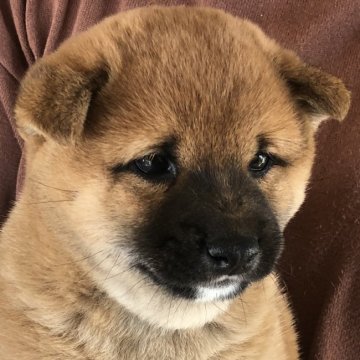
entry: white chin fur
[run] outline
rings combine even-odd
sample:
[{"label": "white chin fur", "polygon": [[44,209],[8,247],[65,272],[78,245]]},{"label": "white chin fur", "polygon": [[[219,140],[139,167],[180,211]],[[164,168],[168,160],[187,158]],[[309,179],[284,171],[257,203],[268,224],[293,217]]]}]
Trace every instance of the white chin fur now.
[{"label": "white chin fur", "polygon": [[238,292],[239,288],[240,287],[238,283],[234,283],[229,285],[221,287],[199,287],[197,288],[197,292],[196,301],[199,302],[209,302],[223,300],[227,299]]},{"label": "white chin fur", "polygon": [[161,328],[172,329],[185,329],[201,327],[207,323],[212,321],[220,314],[227,311],[229,301],[203,300],[202,301],[179,298],[170,296],[161,288],[156,285],[148,283],[146,280],[137,286],[139,279],[117,279],[117,281],[111,279],[103,284],[106,290],[110,296],[132,313],[136,315],[141,319],[151,324]]},{"label": "white chin fur", "polygon": [[129,271],[129,264],[125,265],[125,259],[111,272],[117,276],[108,276],[106,280],[103,275],[97,274],[96,279],[98,283],[109,295],[112,298],[130,312],[150,324],[161,328],[170,329],[185,329],[201,327],[212,321],[220,314],[226,312],[230,302],[229,300],[219,300],[236,289],[234,286],[226,290],[227,286],[220,289],[221,293],[216,294],[215,291],[211,296],[208,288],[204,287],[202,292],[201,299],[190,300],[182,298],[173,297],[162,288],[152,283],[147,277],[136,271]]}]

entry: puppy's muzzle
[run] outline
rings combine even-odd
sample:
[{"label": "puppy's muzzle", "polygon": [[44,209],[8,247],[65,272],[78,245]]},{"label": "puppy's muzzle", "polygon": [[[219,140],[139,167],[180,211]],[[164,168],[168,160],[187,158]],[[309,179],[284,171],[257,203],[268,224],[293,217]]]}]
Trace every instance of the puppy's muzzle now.
[{"label": "puppy's muzzle", "polygon": [[168,194],[165,200],[141,230],[137,242],[137,251],[141,258],[141,270],[145,270],[155,281],[181,295],[189,297],[196,296],[188,289],[228,287],[231,294],[244,288],[244,284],[258,280],[268,274],[272,269],[281,249],[282,235],[273,212],[255,182],[237,177],[224,188],[215,180],[211,181],[211,174],[200,178],[198,174],[185,182],[177,184]]}]

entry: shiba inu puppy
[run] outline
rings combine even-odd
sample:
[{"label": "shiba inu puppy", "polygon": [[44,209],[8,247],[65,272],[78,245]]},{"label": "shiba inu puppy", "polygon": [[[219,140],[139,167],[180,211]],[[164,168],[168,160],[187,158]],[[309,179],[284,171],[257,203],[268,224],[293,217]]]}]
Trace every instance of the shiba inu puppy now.
[{"label": "shiba inu puppy", "polygon": [[22,83],[15,111],[19,131],[26,143],[27,169],[24,189],[1,233],[0,244],[0,352],[2,360],[68,359],[75,360],[112,360],[129,359],[184,360],[297,359],[299,355],[292,315],[277,279],[274,267],[283,247],[283,229],[302,203],[314,158],[314,135],[320,122],[326,118],[344,119],[351,97],[340,80],[304,63],[294,54],[267,37],[256,25],[212,8],[154,7],[134,10],[111,17],[86,32],[68,40],[54,53],[42,59],[31,68]]}]

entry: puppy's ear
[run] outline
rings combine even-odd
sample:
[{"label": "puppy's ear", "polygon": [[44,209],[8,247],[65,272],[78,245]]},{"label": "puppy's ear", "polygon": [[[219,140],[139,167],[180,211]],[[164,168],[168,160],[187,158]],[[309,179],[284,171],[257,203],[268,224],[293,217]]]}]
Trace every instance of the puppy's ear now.
[{"label": "puppy's ear", "polygon": [[305,114],[311,120],[315,130],[322,120],[330,118],[341,120],[346,116],[350,106],[350,93],[345,87],[341,80],[319,69],[306,64],[293,52],[283,48],[273,40],[268,37],[259,27],[248,21],[244,22],[252,34],[254,39],[273,63],[282,78],[286,83],[300,113]]},{"label": "puppy's ear", "polygon": [[341,80],[317,68],[308,65],[302,62],[292,51],[279,48],[274,54],[273,60],[281,76],[286,82],[299,110],[309,116],[316,129],[321,121],[330,118],[341,120],[345,117],[349,109],[350,103],[350,93],[345,87]]},{"label": "puppy's ear", "polygon": [[66,43],[54,53],[38,61],[27,73],[21,85],[15,109],[16,119],[20,134],[26,139],[33,137],[40,137],[46,140],[51,139],[64,144],[76,142],[82,135],[86,121],[94,99],[106,84],[109,76],[107,67],[103,60],[98,46],[92,42],[79,39]]}]

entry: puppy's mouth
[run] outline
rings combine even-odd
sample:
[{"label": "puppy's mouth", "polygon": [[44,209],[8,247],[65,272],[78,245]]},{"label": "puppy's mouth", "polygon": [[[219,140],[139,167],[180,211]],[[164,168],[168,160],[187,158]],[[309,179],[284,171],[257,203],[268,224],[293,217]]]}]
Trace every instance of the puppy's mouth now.
[{"label": "puppy's mouth", "polygon": [[137,267],[140,272],[144,274],[154,283],[162,288],[172,296],[193,300],[197,302],[201,302],[224,301],[233,299],[243,292],[248,286],[250,282],[240,275],[226,276],[222,276],[208,282],[200,282],[197,284],[183,284],[179,285],[174,283],[171,283],[160,276],[148,266],[144,264],[138,264]]}]

